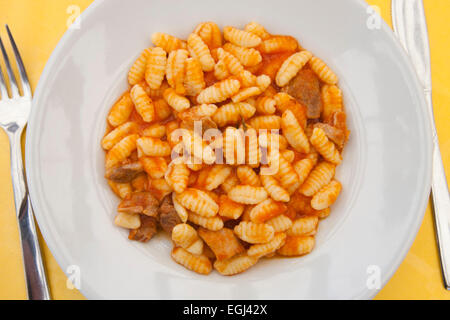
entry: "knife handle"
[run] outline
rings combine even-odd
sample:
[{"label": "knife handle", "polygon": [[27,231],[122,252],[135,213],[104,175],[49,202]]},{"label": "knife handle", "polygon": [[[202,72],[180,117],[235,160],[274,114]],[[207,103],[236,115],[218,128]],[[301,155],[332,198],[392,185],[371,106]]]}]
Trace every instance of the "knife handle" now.
[{"label": "knife handle", "polygon": [[[432,163],[433,163],[432,174],[432,208],[434,215],[437,241],[439,249],[441,261],[441,265],[444,284],[447,290],[450,290],[450,206],[450,198],[445,171],[440,151],[439,143],[435,126],[433,113],[431,114],[433,125],[433,143],[434,145]],[[428,102],[432,113],[432,101],[431,92],[426,92],[427,104]]]}]

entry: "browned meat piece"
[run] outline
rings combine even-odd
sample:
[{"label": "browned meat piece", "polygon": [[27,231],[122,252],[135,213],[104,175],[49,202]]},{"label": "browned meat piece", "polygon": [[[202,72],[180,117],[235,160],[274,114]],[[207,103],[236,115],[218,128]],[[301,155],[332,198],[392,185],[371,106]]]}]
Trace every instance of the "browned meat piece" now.
[{"label": "browned meat piece", "polygon": [[125,183],[130,182],[140,173],[144,171],[142,164],[140,162],[136,162],[127,164],[112,168],[106,171],[105,178],[113,181],[119,183]]},{"label": "browned meat piece", "polygon": [[288,85],[282,88],[282,91],[287,93],[296,99],[302,104],[306,106],[307,110],[307,117],[310,119],[316,119],[320,117],[322,106],[321,96],[320,89],[320,83],[319,79],[313,71],[309,69],[302,69],[289,83]]},{"label": "browned meat piece", "polygon": [[163,200],[161,205],[159,209],[159,221],[162,228],[170,235],[171,235],[173,228],[178,224],[182,223],[182,222],[177,213],[173,205],[172,201],[171,196],[166,196]]},{"label": "browned meat piece", "polygon": [[143,242],[148,242],[157,232],[157,221],[154,217],[144,216],[146,215],[142,215],[140,216],[141,222],[141,226],[137,229],[130,230],[128,238],[132,240]]},{"label": "browned meat piece", "polygon": [[216,256],[217,260],[224,260],[232,257],[245,251],[244,247],[242,245],[239,240],[231,229],[224,228],[218,231],[211,231],[203,228],[199,228],[198,231],[199,235],[206,243]]},{"label": "browned meat piece", "polygon": [[121,212],[133,213],[142,214],[153,217],[157,217],[158,214],[159,204],[158,200],[153,196],[152,196],[150,192],[134,192],[126,197],[118,206],[118,211]]},{"label": "browned meat piece", "polygon": [[320,123],[318,123],[314,125],[314,126],[322,129],[330,140],[331,140],[341,149],[343,148],[346,140],[346,136],[343,130],[337,128],[328,124]]}]

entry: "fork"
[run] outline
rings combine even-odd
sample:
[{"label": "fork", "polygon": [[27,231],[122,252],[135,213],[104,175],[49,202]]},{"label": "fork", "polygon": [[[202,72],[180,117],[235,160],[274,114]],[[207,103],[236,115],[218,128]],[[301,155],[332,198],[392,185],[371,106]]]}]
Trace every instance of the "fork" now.
[{"label": "fork", "polygon": [[[28,297],[31,300],[50,300],[49,291],[44,269],[34,220],[34,216],[31,208],[22,160],[21,141],[22,132],[27,123],[30,112],[32,99],[32,94],[27,75],[22,60],[15,42],[7,24],[6,27],[7,32],[15,57],[19,73],[22,90],[21,94],[14,74],[8,56],[0,36],[0,48],[2,52],[7,73],[7,78],[0,69],[0,126],[6,133],[9,139],[10,145],[11,172],[16,213],[18,222],[23,254],[23,259],[26,281]],[[8,94],[7,82],[4,80],[9,78],[10,96]]]}]

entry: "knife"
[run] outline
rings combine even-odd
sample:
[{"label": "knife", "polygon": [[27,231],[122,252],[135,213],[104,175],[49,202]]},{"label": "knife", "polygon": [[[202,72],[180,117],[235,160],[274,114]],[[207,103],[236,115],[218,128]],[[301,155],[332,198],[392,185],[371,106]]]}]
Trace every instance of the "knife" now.
[{"label": "knife", "polygon": [[434,148],[433,152],[432,187],[432,200],[437,238],[437,242],[439,247],[442,272],[444,285],[448,291],[450,288],[450,199],[445,172],[440,151],[433,112],[430,52],[425,14],[422,0],[392,0],[392,18],[394,31],[401,43],[409,54],[417,73],[419,79],[423,86],[431,123]]}]

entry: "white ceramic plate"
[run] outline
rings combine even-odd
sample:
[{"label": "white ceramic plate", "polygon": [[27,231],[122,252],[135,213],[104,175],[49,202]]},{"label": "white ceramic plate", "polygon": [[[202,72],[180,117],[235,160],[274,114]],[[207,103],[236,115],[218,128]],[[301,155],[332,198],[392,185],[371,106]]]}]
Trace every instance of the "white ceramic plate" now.
[{"label": "white ceramic plate", "polygon": [[[28,129],[26,159],[29,186],[36,215],[46,241],[63,270],[70,273],[69,266],[78,266],[81,273],[81,290],[88,298],[209,299],[331,299],[370,298],[378,292],[377,277],[381,286],[385,284],[399,265],[410,247],[420,224],[430,188],[431,138],[422,92],[410,62],[384,23],[380,29],[370,30],[367,26],[367,6],[363,1],[307,0],[247,1],[167,0],[100,0],[91,5],[81,17],[81,29],[67,31],[48,63],[39,83]],[[340,76],[352,134],[337,176],[345,188],[330,217],[320,224],[316,249],[304,258],[266,260],[240,276],[224,277],[214,272],[209,276],[200,276],[186,270],[170,259],[170,240],[161,235],[147,244],[140,244],[126,240],[127,233],[113,225],[114,209],[118,202],[103,178],[104,155],[99,143],[105,129],[105,120],[109,107],[126,87],[126,72],[139,52],[150,44],[150,35],[157,30],[185,38],[197,24],[206,20],[216,21],[220,26],[231,25],[242,27],[249,21],[256,20],[274,34],[289,34],[297,37],[303,46],[325,60]]]}]

